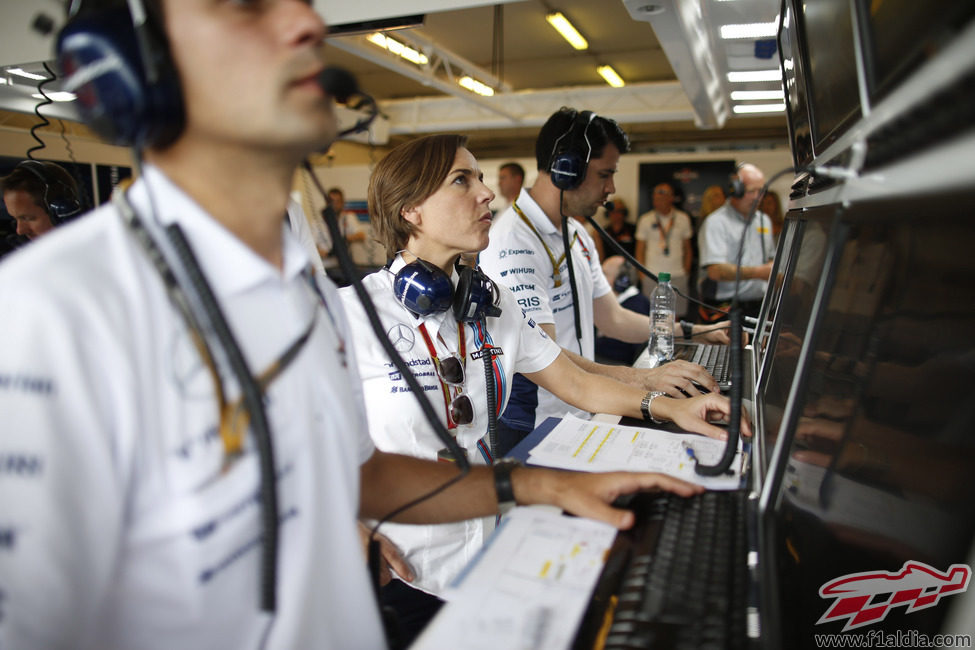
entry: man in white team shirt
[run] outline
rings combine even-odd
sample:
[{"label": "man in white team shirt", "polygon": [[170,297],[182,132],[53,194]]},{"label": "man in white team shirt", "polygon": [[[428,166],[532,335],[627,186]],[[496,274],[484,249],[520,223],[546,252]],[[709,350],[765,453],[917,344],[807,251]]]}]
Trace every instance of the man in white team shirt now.
[{"label": "man in white team shirt", "polygon": [[[356,516],[378,518],[456,476],[455,466],[378,452],[368,437],[349,329],[333,284],[309,271],[309,257],[283,220],[296,167],[305,156],[328,145],[338,131],[330,97],[322,86],[324,24],[308,3],[293,0],[265,0],[259,3],[167,0],[147,3],[149,51],[137,61],[172,59],[171,67],[154,68],[179,88],[177,108],[138,118],[155,128],[130,137],[146,164],[126,198],[50,235],[0,267],[0,411],[0,648],[383,648],[386,642],[356,533]],[[271,440],[277,501],[276,606],[261,607],[265,530],[255,429],[224,418],[241,396],[237,381],[220,360],[209,365],[189,325],[123,214],[182,232],[252,374],[274,376],[260,387]],[[401,522],[446,522],[495,513],[500,502],[549,503],[623,527],[633,524],[632,514],[607,505],[620,493],[663,486],[690,495],[694,487],[654,474],[578,475],[506,466],[474,468],[466,479],[396,518]],[[106,17],[103,4],[88,2],[70,19],[66,34],[83,35],[133,36],[130,3],[113,2]],[[114,74],[120,60],[108,54],[86,70]],[[78,89],[90,101],[90,87]]]},{"label": "man in white team shirt", "polygon": [[[594,326],[604,336],[635,343],[648,340],[649,325],[646,317],[620,307],[604,277],[593,240],[576,219],[568,219],[569,237],[578,297],[578,338],[562,233],[562,215],[578,217],[592,216],[616,190],[614,180],[620,156],[630,148],[627,136],[615,121],[564,107],[552,115],[541,129],[536,142],[537,179],[531,188],[523,190],[509,209],[497,217],[492,225],[489,245],[479,256],[480,267],[496,281],[511,288],[523,310],[547,332],[582,368],[677,397],[698,394],[696,383],[708,390],[718,390],[715,381],[703,367],[677,360],[652,370],[639,370],[624,366],[611,366],[594,363]],[[549,416],[560,417],[567,413],[589,417],[523,377],[516,374],[509,403],[499,422],[499,448],[506,451]],[[571,153],[586,161],[579,183],[573,189],[561,190],[552,180],[553,161],[568,145]],[[728,342],[726,329],[694,326],[696,340]],[[679,324],[674,326],[677,337],[684,334]]]}]

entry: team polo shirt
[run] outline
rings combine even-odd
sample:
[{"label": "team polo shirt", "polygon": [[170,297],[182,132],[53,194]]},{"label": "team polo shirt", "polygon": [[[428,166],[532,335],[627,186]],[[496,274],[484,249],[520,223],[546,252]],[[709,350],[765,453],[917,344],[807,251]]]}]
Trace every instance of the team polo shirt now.
[{"label": "team polo shirt", "polygon": [[[513,206],[496,218],[491,228],[489,246],[479,254],[479,263],[483,270],[497,282],[508,287],[528,316],[540,323],[554,323],[556,330],[556,341],[560,346],[589,359],[594,359],[594,317],[593,300],[612,291],[601,269],[594,242],[580,222],[570,218],[568,225],[580,307],[581,341],[576,339],[571,289],[561,233],[549,219],[526,190],[522,190],[515,203],[534,227],[558,262],[557,274],[539,238],[517,213]],[[587,418],[589,414],[568,404],[523,377],[517,377],[509,405],[503,419],[515,428],[530,430],[550,416],[561,417],[568,413]]]},{"label": "team polo shirt", "polygon": [[[156,169],[149,167],[128,194],[138,214],[150,219],[147,181],[160,222],[180,224],[254,374],[266,369],[316,319],[308,343],[265,393],[275,456],[279,513],[277,612],[273,616],[260,611],[260,539],[262,534],[258,458],[252,434],[245,437],[244,456],[225,469],[213,383],[154,269],[111,205],[60,230],[5,261],[0,275],[0,410],[3,414],[0,465],[0,648],[383,648],[385,643],[356,528],[360,466],[375,450],[367,435],[348,329],[335,288],[326,282],[320,287],[331,310],[330,318],[301,272],[309,260],[284,223],[283,271],[271,266],[209,216]],[[237,382],[226,380],[229,400],[238,397]]]},{"label": "team polo shirt", "polygon": [[[486,319],[486,325],[467,323],[465,327],[465,378],[463,389],[470,397],[474,407],[474,421],[451,430],[473,464],[485,464],[490,456],[487,444],[488,404],[484,363],[477,353],[486,343],[497,349],[490,373],[497,390],[499,413],[511,392],[511,379],[516,372],[537,372],[549,366],[562,351],[530,318],[524,316],[512,293],[500,287],[501,317]],[[370,435],[380,450],[434,460],[445,446],[429,424],[415,396],[374,335],[361,304],[350,286],[340,290],[355,337],[354,344],[365,396]],[[413,315],[394,297],[393,284],[396,274],[406,263],[397,255],[390,267],[367,276],[363,281],[381,319],[387,335],[423,389],[424,394],[446,427],[448,406],[433,358],[418,327],[425,327],[438,359],[459,353],[458,325],[450,310],[420,318]],[[439,595],[482,546],[486,536],[494,529],[494,516],[453,523],[422,525],[383,524],[381,531],[395,543],[415,571],[414,587]],[[455,285],[458,279],[455,271],[452,279]]]},{"label": "team polo shirt", "polygon": [[[773,257],[775,250],[769,218],[763,212],[757,212],[751,225],[746,225],[745,218],[727,202],[708,216],[701,227],[698,242],[700,258],[701,277],[706,278],[706,267],[712,264],[721,263],[735,264],[740,241],[744,231],[745,239],[740,266],[761,266]],[[767,281],[756,279],[742,279],[739,284],[738,295],[740,300],[751,301],[762,300],[767,286]],[[735,281],[718,281],[714,300],[727,301],[734,295]]]}]

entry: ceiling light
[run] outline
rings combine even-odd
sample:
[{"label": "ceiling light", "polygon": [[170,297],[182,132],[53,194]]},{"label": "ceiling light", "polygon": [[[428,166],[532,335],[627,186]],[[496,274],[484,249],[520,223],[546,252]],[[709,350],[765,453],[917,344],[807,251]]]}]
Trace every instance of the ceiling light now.
[{"label": "ceiling light", "polygon": [[623,80],[611,66],[608,65],[598,66],[597,71],[610,86],[617,88],[623,87],[625,83]]},{"label": "ceiling light", "polygon": [[50,78],[46,76],[28,72],[20,68],[8,68],[6,73],[12,74],[33,80],[46,80]]},{"label": "ceiling light", "polygon": [[367,40],[417,65],[424,65],[428,63],[428,57],[420,52],[394,39],[379,32],[374,32],[367,37]]},{"label": "ceiling light", "polygon": [[731,99],[735,101],[758,100],[779,100],[784,99],[784,91],[780,89],[778,90],[746,90],[732,91],[730,95]]},{"label": "ceiling light", "polygon": [[469,76],[463,76],[458,82],[461,86],[477,94],[484,96],[494,96],[494,89]]},{"label": "ceiling light", "polygon": [[750,82],[773,81],[782,81],[782,72],[778,69],[771,70],[739,71],[728,72],[727,77],[729,82]]},{"label": "ceiling light", "polygon": [[777,33],[778,22],[770,22],[768,23],[761,23],[739,24],[724,25],[720,27],[720,34],[722,39],[743,39],[750,38],[752,39],[774,37]]},{"label": "ceiling light", "polygon": [[575,28],[561,12],[557,12],[546,15],[546,19],[576,50],[584,50],[588,48],[588,42]]},{"label": "ceiling light", "polygon": [[7,80],[5,78],[1,77],[0,78],[0,85],[7,84]]},{"label": "ceiling light", "polygon": [[[49,100],[56,102],[63,102],[74,101],[77,96],[73,93],[61,91],[57,91],[55,92],[47,92],[46,95]],[[38,99],[45,99],[45,96],[39,93],[36,93],[31,96]]]},{"label": "ceiling light", "polygon": [[757,113],[778,112],[785,111],[785,103],[779,104],[764,104],[742,105],[735,105],[733,108],[733,112],[737,114]]}]

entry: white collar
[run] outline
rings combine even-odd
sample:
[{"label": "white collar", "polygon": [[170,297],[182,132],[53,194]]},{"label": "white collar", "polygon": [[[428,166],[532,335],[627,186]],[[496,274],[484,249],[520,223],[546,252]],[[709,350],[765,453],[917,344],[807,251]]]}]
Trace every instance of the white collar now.
[{"label": "white collar", "polygon": [[146,165],[141,178],[130,188],[129,197],[142,218],[155,218],[164,225],[177,223],[183,231],[208,281],[218,295],[239,294],[265,281],[289,282],[309,266],[309,259],[306,252],[291,232],[286,220],[286,205],[282,207],[283,251],[283,270],[279,270],[245,244],[209,214],[157,167]]}]

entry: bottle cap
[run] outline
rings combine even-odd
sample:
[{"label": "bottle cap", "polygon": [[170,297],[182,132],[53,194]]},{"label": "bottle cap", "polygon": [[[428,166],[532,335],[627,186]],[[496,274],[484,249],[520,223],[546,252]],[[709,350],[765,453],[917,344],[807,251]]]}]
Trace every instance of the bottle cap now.
[{"label": "bottle cap", "polygon": [[668,272],[659,272],[658,277],[660,282],[669,282],[671,279],[671,274]]}]

